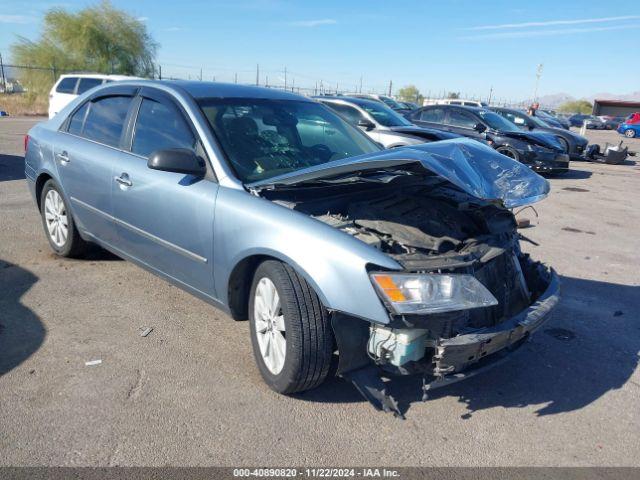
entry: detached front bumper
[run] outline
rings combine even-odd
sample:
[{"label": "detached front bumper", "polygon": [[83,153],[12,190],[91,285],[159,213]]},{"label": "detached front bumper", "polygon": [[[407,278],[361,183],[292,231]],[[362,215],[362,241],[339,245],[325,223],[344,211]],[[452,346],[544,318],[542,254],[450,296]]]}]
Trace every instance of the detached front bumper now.
[{"label": "detached front bumper", "polygon": [[529,156],[525,157],[523,162],[530,166],[532,170],[541,173],[559,173],[569,171],[569,166],[570,158],[568,154],[558,154],[554,152],[532,152]]}]

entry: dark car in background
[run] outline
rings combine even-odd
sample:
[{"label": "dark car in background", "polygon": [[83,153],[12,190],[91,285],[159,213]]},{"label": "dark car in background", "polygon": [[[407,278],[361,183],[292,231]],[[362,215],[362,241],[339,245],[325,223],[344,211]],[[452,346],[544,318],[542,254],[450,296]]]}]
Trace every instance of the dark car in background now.
[{"label": "dark car in background", "polygon": [[574,114],[568,118],[568,123],[569,121],[570,126],[579,128],[583,126],[583,121],[590,117],[590,115],[582,114]]},{"label": "dark car in background", "polygon": [[569,155],[572,160],[581,160],[589,141],[586,138],[568,130],[551,126],[537,116],[528,116],[525,112],[518,110],[500,107],[492,107],[491,110],[502,116],[524,131],[534,131],[547,133],[554,136],[557,140],[564,148],[565,152]]},{"label": "dark car in background", "polygon": [[534,132],[524,132],[515,125],[491,110],[484,108],[447,105],[431,105],[419,109],[408,115],[408,119],[419,126],[441,129],[485,142],[501,153],[525,164],[534,170],[540,172],[557,173],[567,171],[569,167],[569,156],[553,135]]},{"label": "dark car in background", "polygon": [[402,106],[412,111],[417,109],[421,107],[417,104],[413,102],[397,102]]},{"label": "dark car in background", "polygon": [[554,114],[549,111],[543,110],[537,110],[536,115],[540,117],[540,118],[551,126],[554,127],[566,129],[569,130],[570,126],[569,122],[565,119],[558,116]]},{"label": "dark car in background", "polygon": [[603,121],[605,125],[605,129],[610,130],[617,130],[620,125],[625,122],[625,117],[619,116],[613,116],[606,115],[598,117]]},{"label": "dark car in background", "polygon": [[461,137],[446,131],[420,127],[413,124],[400,114],[380,102],[371,99],[342,96],[331,97],[326,95],[314,98],[329,107],[354,126],[359,128],[372,139],[386,148],[392,148]]}]

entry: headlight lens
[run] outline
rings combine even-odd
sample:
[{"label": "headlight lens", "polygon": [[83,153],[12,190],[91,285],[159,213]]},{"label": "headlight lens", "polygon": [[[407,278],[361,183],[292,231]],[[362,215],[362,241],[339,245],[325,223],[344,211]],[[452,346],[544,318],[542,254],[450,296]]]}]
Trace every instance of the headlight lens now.
[{"label": "headlight lens", "polygon": [[395,273],[374,273],[370,275],[373,283],[378,292],[397,314],[425,314],[460,310],[497,305],[498,303],[494,296],[475,277],[465,274],[417,274]]}]

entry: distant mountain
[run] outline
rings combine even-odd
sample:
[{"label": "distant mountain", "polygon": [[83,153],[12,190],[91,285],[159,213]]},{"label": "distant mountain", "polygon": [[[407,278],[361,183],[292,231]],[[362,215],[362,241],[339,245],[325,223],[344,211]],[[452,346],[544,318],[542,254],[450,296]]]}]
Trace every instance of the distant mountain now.
[{"label": "distant mountain", "polygon": [[576,99],[572,95],[565,93],[559,93],[555,94],[552,94],[540,96],[538,100],[540,104],[546,108],[552,109],[556,108],[562,104],[569,101],[573,101]]}]

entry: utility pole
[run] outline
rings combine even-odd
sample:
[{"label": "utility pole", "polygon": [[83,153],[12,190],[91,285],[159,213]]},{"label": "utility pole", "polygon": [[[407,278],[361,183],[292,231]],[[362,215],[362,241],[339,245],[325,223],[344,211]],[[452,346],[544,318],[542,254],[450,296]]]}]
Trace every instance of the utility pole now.
[{"label": "utility pole", "polygon": [[287,68],[285,65],[284,70],[284,88],[286,91],[287,87]]},{"label": "utility pole", "polygon": [[390,80],[388,90],[388,96],[391,97],[392,87],[392,80]]},{"label": "utility pole", "polygon": [[200,81],[202,81],[202,68],[200,68]]},{"label": "utility pole", "polygon": [[359,92],[357,93],[362,93],[363,77],[361,74],[360,79],[359,88]]},{"label": "utility pole", "polygon": [[491,86],[490,89],[488,100],[488,102],[487,102],[490,107],[491,104],[493,90],[493,86]]},{"label": "utility pole", "polygon": [[259,64],[257,64],[256,73],[256,84],[258,87],[260,83],[259,80]]},{"label": "utility pole", "polygon": [[4,68],[1,52],[0,55],[0,77],[2,81],[3,91],[6,91],[6,82]]},{"label": "utility pole", "polygon": [[537,99],[538,94],[538,90],[540,78],[542,74],[543,68],[543,64],[538,64],[536,74],[536,79],[532,103],[535,103]]},{"label": "utility pole", "polygon": [[238,81],[238,76],[237,71],[234,76],[234,83],[236,83],[237,85]]},{"label": "utility pole", "polygon": [[160,65],[158,65],[159,73],[159,80],[162,80],[162,66]]}]

